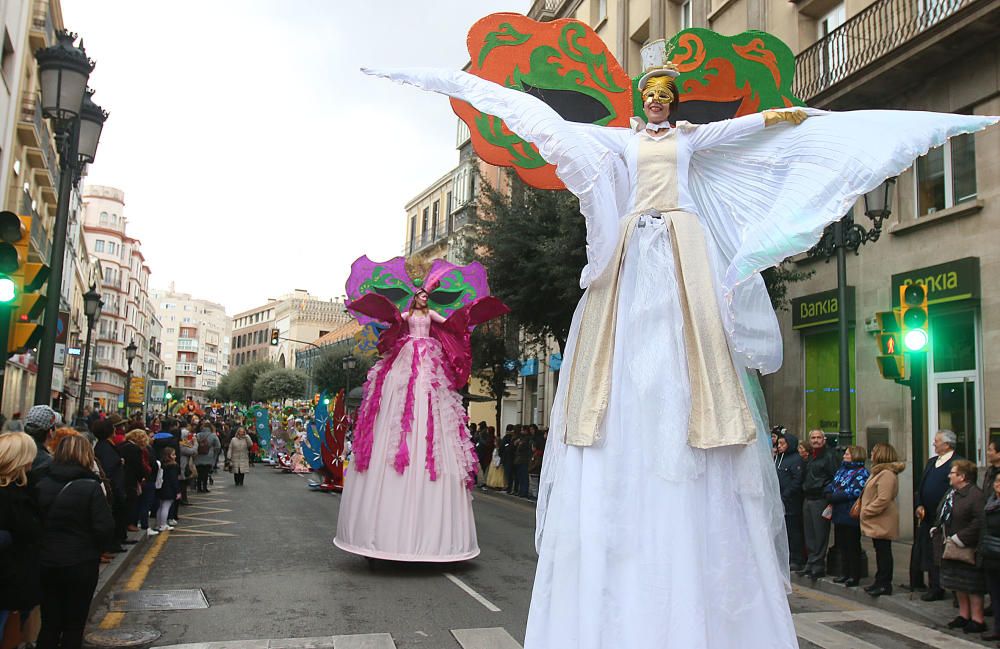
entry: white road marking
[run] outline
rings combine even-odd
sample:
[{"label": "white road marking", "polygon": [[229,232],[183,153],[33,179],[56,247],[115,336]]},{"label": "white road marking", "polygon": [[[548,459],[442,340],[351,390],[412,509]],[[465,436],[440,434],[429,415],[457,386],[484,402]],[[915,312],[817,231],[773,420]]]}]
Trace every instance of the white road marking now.
[{"label": "white road marking", "polygon": [[451,632],[463,649],[522,649],[521,645],[503,628],[481,628],[477,629],[466,629],[452,630]]},{"label": "white road marking", "polygon": [[501,612],[500,608],[496,606],[484,597],[453,574],[449,573],[444,573],[444,576],[489,610],[493,612]]}]

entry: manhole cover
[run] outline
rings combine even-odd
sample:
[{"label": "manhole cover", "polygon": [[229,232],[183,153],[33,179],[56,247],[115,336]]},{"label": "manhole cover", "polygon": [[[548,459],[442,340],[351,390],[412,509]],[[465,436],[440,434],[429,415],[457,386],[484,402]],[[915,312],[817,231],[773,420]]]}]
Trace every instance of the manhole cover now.
[{"label": "manhole cover", "polygon": [[133,629],[116,629],[114,630],[100,630],[87,633],[84,639],[84,646],[90,649],[118,649],[141,648],[146,647],[158,640],[161,635],[159,631],[148,629],[139,630]]},{"label": "manhole cover", "polygon": [[126,612],[135,611],[182,610],[209,608],[209,604],[201,588],[188,590],[146,590],[112,593],[109,610]]}]

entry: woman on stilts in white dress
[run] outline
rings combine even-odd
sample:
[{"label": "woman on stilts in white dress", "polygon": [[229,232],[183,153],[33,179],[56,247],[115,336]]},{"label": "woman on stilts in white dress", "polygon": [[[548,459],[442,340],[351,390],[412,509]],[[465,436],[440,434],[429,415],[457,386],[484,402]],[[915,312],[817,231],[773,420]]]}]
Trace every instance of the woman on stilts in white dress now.
[{"label": "woman on stilts in white dress", "polygon": [[587,289],[574,315],[553,410],[537,508],[536,548],[539,554],[524,649],[791,649],[798,645],[787,600],[788,560],[781,501],[770,455],[770,442],[756,371],[775,372],[781,364],[781,335],[759,272],[813,246],[825,226],[841,218],[860,195],[903,170],[918,156],[952,136],[984,128],[996,118],[897,111],[822,112],[805,109],[771,111],[699,126],[669,123],[668,112],[677,98],[673,70],[662,56],[639,82],[649,122],[627,130],[566,122],[541,100],[462,72],[421,69],[365,71],[465,100],[536,146],[579,202],[587,226],[588,260],[580,284]]}]

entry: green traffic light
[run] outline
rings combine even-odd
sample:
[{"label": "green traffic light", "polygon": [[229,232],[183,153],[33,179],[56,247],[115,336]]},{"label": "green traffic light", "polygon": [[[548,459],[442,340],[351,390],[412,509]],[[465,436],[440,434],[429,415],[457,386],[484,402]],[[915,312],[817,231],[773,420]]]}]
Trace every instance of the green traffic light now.
[{"label": "green traffic light", "polygon": [[907,350],[915,352],[923,350],[927,344],[928,340],[927,332],[922,329],[914,329],[907,332],[904,337],[904,344]]},{"label": "green traffic light", "polygon": [[11,303],[16,297],[16,285],[14,281],[8,277],[0,277],[0,303]]},{"label": "green traffic light", "polygon": [[168,401],[172,400],[173,395],[169,392],[168,391],[165,395],[166,400]]},{"label": "green traffic light", "polygon": [[329,405],[330,401],[329,397],[323,399],[324,405]]}]

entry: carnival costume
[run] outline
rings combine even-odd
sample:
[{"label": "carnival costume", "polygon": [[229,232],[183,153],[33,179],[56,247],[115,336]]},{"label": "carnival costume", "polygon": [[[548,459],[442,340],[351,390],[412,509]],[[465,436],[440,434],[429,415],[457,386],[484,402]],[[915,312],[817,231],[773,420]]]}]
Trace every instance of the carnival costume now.
[{"label": "carnival costume", "polygon": [[[400,257],[380,265],[362,257],[354,263],[347,287],[349,308],[362,315],[358,321],[378,320],[388,326],[379,337],[380,359],[369,372],[354,429],[353,460],[345,478],[334,543],[344,550],[371,558],[405,561],[444,562],[471,559],[479,554],[471,501],[478,464],[459,390],[467,384],[471,367],[470,328],[508,312],[498,299],[489,296],[483,268],[477,263],[462,268],[437,259],[424,282],[410,280]],[[420,290],[429,296],[427,312],[398,309]]]},{"label": "carnival costume", "polygon": [[656,647],[686,649],[791,649],[799,646],[786,597],[788,560],[781,501],[771,459],[762,395],[754,371],[774,372],[781,366],[781,333],[759,272],[815,245],[825,226],[841,218],[862,194],[910,166],[914,159],[953,136],[983,129],[996,118],[906,111],[807,112],[811,118],[794,128],[781,110],[705,124],[659,125],[654,136],[640,120],[631,130],[569,122],[538,98],[456,70],[397,69],[365,71],[465,101],[535,146],[568,189],[578,197],[587,228],[587,264],[580,279],[585,292],[574,315],[564,354],[563,373],[554,402],[537,507],[536,547],[539,554],[524,649],[592,649]]}]

